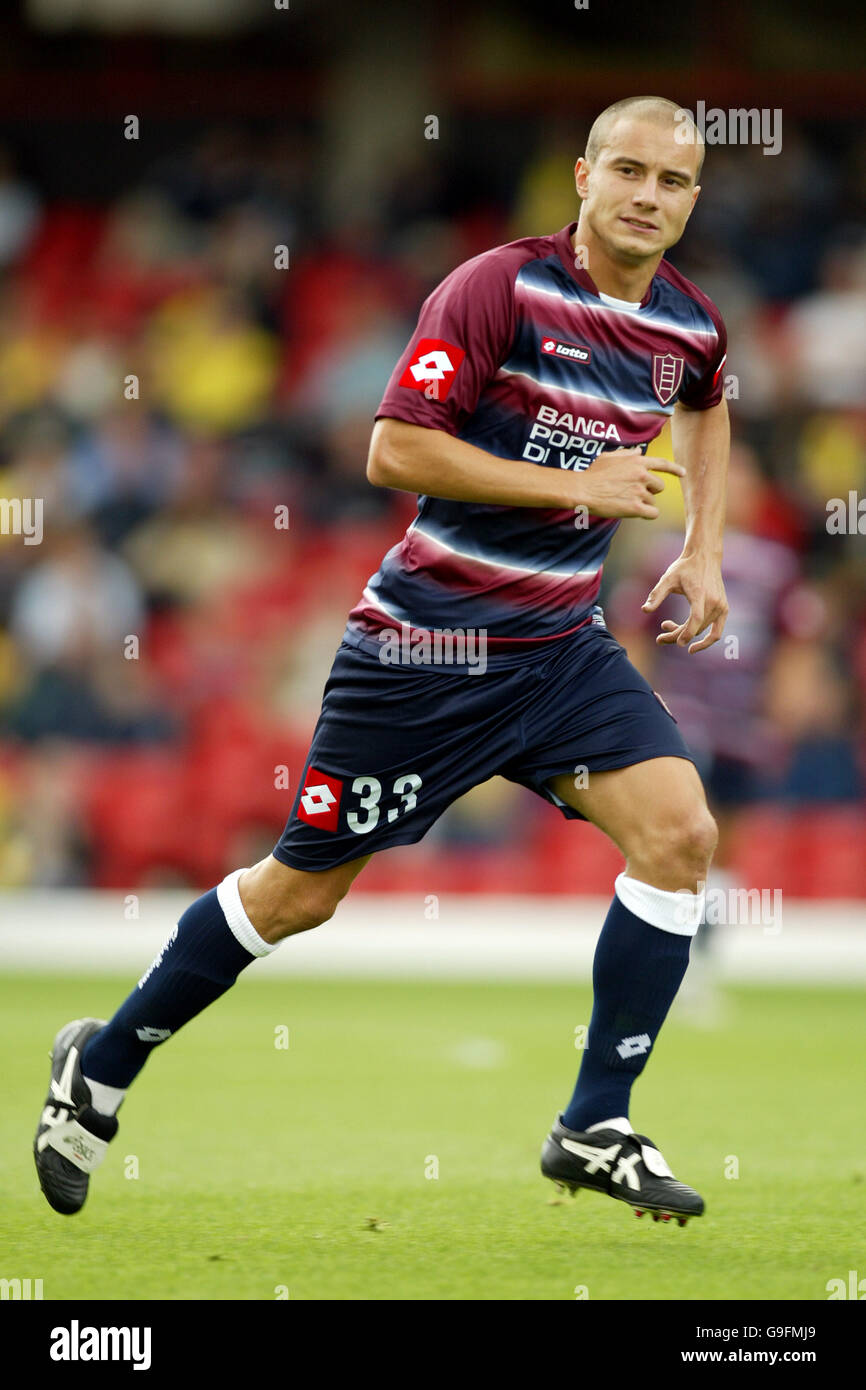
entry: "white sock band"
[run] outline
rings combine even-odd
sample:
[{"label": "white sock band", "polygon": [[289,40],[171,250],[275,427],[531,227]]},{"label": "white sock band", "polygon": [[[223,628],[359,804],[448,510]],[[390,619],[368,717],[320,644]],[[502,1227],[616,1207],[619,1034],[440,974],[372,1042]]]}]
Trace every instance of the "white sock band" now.
[{"label": "white sock band", "polygon": [[596,1123],[588,1127],[587,1132],[592,1132],[604,1129],[613,1129],[625,1134],[629,1134],[633,1131],[629,1119],[623,1116]]},{"label": "white sock band", "polygon": [[615,893],[624,906],[640,918],[655,927],[679,935],[694,936],[703,918],[705,902],[705,887],[697,894],[684,890],[670,891],[662,890],[621,873],[615,880]]},{"label": "white sock band", "polygon": [[94,1109],[103,1114],[114,1116],[123,1100],[125,1095],[125,1088],[117,1088],[91,1079],[84,1073],[83,1078],[91,1093],[91,1103]]},{"label": "white sock band", "polygon": [[260,936],[249,919],[241,901],[238,884],[239,876],[247,870],[241,867],[229,874],[217,887],[217,897],[229,927],[238,942],[251,954],[257,957],[262,957],[275,950],[279,942],[269,943]]}]

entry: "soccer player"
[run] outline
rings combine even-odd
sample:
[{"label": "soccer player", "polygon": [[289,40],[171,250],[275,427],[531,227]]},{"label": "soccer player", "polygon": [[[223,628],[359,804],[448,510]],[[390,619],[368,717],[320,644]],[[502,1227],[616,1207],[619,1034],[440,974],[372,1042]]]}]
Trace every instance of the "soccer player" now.
[{"label": "soccer player", "polygon": [[[419,840],[451,801],[497,773],[530,788],[570,818],[588,818],[611,837],[626,857],[595,952],[591,1023],[575,1091],[542,1147],[542,1173],[567,1188],[593,1188],[664,1220],[702,1214],[703,1198],[675,1178],[653,1142],[633,1130],[628,1117],[631,1085],[643,1069],[685,972],[716,835],[699,777],[674,719],[607,629],[597,601],[605,555],[621,519],[654,520],[663,472],[681,478],[687,526],[682,552],[661,576],[643,607],[651,613],[671,592],[684,595],[690,610],[683,622],[665,621],[656,641],[699,653],[720,639],[727,610],[720,565],[729,425],[721,387],[726,335],[716,307],[662,258],[681,236],[698,195],[703,143],[688,114],[664,98],[640,97],[617,102],[597,117],[575,169],[580,219],[555,234],[532,236],[491,250],[456,268],[429,297],[377,411],[366,470],[371,483],[419,494],[418,513],[402,540],[388,552],[351,614],[325,689],[322,709],[291,816],[272,854],[251,868],[236,870],[185,910],[159,955],[110,1021],[74,1020],[55,1038],[50,1090],[37,1132],[34,1154],[42,1188],[52,1207],[68,1215],[84,1205],[89,1179],[117,1129],[116,1110],[152,1050],[225,992],[248,964],[287,937],[326,922],[374,852]],[[675,462],[643,457],[669,417]]]}]

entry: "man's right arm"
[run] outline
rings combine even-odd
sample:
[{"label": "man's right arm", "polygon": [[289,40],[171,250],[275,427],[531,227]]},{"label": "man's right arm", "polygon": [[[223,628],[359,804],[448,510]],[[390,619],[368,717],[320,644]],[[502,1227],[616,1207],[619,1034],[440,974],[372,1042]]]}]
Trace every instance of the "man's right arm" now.
[{"label": "man's right arm", "polygon": [[441,430],[423,427],[393,418],[379,418],[373,428],[366,473],[372,484],[450,500],[516,507],[533,507],[564,510],[585,507],[590,514],[603,517],[658,517],[652,498],[665,487],[657,472],[665,472],[683,476],[685,469],[671,461],[654,458],[648,461],[637,448],[602,452],[588,470],[574,471],[546,468],[526,461],[503,459]]}]

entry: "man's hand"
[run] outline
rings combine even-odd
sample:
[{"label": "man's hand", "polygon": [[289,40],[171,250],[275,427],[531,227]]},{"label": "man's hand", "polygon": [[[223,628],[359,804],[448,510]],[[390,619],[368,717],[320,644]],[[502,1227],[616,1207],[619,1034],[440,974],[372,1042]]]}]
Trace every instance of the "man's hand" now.
[{"label": "man's hand", "polygon": [[603,452],[598,455],[589,469],[574,475],[575,481],[580,480],[580,504],[585,505],[592,515],[611,518],[637,517],[654,520],[660,514],[653,502],[653,495],[662,492],[665,486],[662,479],[656,476],[656,472],[666,472],[683,478],[685,471],[683,465],[661,458],[647,459],[638,448],[626,448]]},{"label": "man's hand", "polygon": [[[644,612],[654,612],[669,594],[678,593],[685,596],[691,606],[687,621],[679,624],[667,619],[661,625],[662,630],[656,640],[659,645],[674,644],[688,647],[689,654],[703,650],[720,640],[729,611],[719,561],[707,556],[683,554],[666,570],[642,606]],[[708,625],[711,631],[699,641],[693,641]]]}]

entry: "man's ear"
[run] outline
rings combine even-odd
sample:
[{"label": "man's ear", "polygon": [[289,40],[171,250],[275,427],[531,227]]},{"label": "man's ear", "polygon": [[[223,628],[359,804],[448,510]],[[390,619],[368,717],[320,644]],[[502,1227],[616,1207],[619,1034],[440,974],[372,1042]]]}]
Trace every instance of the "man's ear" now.
[{"label": "man's ear", "polygon": [[575,183],[577,194],[582,200],[586,198],[588,191],[588,179],[590,170],[590,166],[584,157],[579,157],[576,162],[575,167]]}]

